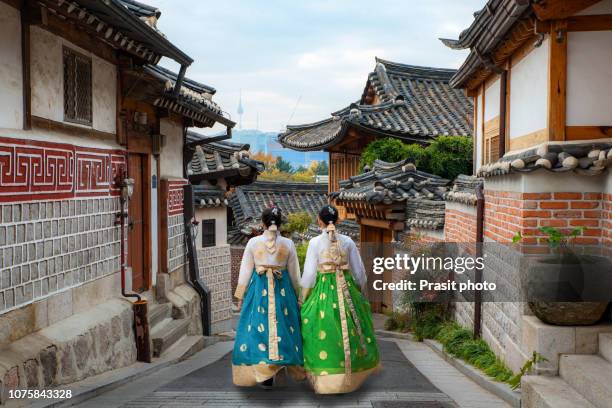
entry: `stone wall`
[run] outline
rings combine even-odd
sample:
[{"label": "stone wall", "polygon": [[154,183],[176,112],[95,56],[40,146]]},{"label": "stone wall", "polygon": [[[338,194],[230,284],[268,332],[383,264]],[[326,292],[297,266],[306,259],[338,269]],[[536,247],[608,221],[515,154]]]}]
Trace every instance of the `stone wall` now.
[{"label": "stone wall", "polygon": [[30,141],[0,137],[0,156],[3,170],[0,176],[0,313],[4,313],[93,280],[112,274],[120,269],[120,230],[115,224],[115,215],[119,210],[118,192],[113,185],[113,180],[119,169],[125,162],[125,158],[120,151],[85,147],[57,143]]},{"label": "stone wall", "polygon": [[198,250],[198,259],[200,275],[212,294],[211,302],[211,315],[212,333],[219,333],[231,330],[232,309],[231,264],[230,245],[223,245],[221,246],[202,248]]},{"label": "stone wall", "polygon": [[238,282],[240,267],[241,262],[244,251],[244,246],[232,246],[230,252],[231,250],[231,291],[232,297],[235,292]]}]

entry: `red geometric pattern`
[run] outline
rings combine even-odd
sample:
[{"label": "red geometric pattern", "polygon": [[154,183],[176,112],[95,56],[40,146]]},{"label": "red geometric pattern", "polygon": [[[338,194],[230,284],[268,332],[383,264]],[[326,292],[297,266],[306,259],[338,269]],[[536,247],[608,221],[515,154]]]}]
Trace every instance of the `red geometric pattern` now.
[{"label": "red geometric pattern", "polygon": [[124,152],[119,150],[88,148],[67,144],[7,138],[0,137],[0,202],[17,202],[52,199],[63,199],[77,197],[119,195],[119,190],[113,187],[116,174],[125,166]]},{"label": "red geometric pattern", "polygon": [[182,214],[184,206],[183,204],[184,194],[183,186],[187,184],[187,180],[182,179],[180,180],[168,180],[168,215],[170,216],[175,215]]}]

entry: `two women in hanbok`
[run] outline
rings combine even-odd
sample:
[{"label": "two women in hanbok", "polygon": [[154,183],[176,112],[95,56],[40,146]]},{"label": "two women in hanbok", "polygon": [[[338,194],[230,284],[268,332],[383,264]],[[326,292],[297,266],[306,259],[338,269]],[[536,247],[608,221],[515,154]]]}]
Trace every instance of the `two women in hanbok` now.
[{"label": "two women in hanbok", "polygon": [[[262,221],[266,229],[263,235],[251,239],[246,246],[242,262],[236,295],[241,301],[242,307],[233,354],[233,379],[235,384],[241,386],[261,385],[265,387],[272,386],[277,375],[285,368],[297,380],[304,379],[304,371],[315,392],[321,394],[347,393],[358,389],[366,378],[379,368],[379,356],[369,303],[365,297],[366,279],[365,269],[355,243],[348,237],[336,232],[335,225],[338,220],[338,211],[329,204],[320,211],[318,221],[324,233],[310,240],[301,280],[297,255],[292,241],[280,236],[278,230],[281,220],[280,209],[274,207],[263,212]],[[303,304],[300,312],[297,293],[300,285]]]}]

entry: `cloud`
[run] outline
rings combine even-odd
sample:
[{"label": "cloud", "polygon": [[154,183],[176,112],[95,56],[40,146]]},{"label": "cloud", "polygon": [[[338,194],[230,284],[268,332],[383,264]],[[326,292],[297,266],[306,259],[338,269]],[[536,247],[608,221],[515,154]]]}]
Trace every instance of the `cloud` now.
[{"label": "cloud", "polygon": [[[374,68],[374,56],[410,64],[458,68],[466,53],[449,50],[438,41],[438,37],[454,37],[473,20],[472,12],[481,7],[484,0],[427,0],[379,0],[375,7],[367,0],[295,0],[291,1],[277,0],[256,1],[248,0],[227,0],[223,2],[205,2],[193,0],[155,0],[154,4],[163,11],[159,26],[169,39],[194,58],[195,62],[187,71],[187,76],[217,88],[215,99],[236,120],[236,111],[241,90],[245,112],[243,119],[244,127],[256,127],[258,112],[261,130],[280,130],[285,126],[299,100],[292,122],[301,123],[319,120],[360,98],[369,72]],[[176,65],[164,60],[163,65],[176,70]]]}]

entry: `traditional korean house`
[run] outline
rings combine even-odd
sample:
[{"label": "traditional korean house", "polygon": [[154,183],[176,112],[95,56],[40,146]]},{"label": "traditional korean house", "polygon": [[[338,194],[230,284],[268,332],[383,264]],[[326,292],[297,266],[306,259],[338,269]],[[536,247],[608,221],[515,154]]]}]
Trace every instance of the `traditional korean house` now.
[{"label": "traditional korean house", "polygon": [[249,145],[230,142],[223,140],[224,136],[206,137],[190,131],[187,133],[186,158],[192,157],[189,163],[188,176],[189,181],[193,186],[193,201],[195,206],[194,221],[196,226],[195,243],[199,273],[210,294],[210,316],[211,334],[232,331],[232,317],[231,256],[228,241],[228,217],[229,207],[228,196],[235,187],[255,182],[258,174],[264,170],[264,163],[250,158]]},{"label": "traditional korean house", "polygon": [[[461,192],[461,179],[447,210],[446,225],[453,224],[453,240],[483,240],[486,247],[501,248],[519,232],[525,245],[543,243],[541,227],[553,227],[565,231],[578,227],[587,228],[575,240],[576,245],[597,247],[605,253],[611,243],[612,180],[608,170],[612,161],[610,122],[612,81],[609,67],[612,62],[612,1],[539,1],[490,0],[475,16],[473,23],[455,40],[442,40],[452,49],[470,49],[468,57],[449,82],[454,89],[463,89],[474,101],[474,173],[483,178],[482,212],[469,204],[473,201],[468,187]],[[584,329],[568,319],[576,316],[586,319],[585,310],[566,311],[563,316],[567,321],[563,327],[544,323],[544,316],[522,302],[485,302],[481,305],[471,303],[466,306],[475,308],[474,319],[458,318],[473,327],[515,372],[537,351],[547,359],[537,364],[536,372],[560,377],[528,377],[523,380],[523,407],[555,406],[560,392],[567,406],[608,406],[612,396],[608,383],[612,375],[612,359],[604,352],[612,346],[611,326],[606,322],[606,302],[591,303],[590,324],[602,318],[604,322]],[[498,255],[491,253],[484,268],[503,276],[509,290],[521,287],[519,272],[523,268],[508,268],[508,255],[500,249]],[[571,306],[577,309],[588,305],[577,303]],[[449,220],[449,210],[455,217]]]},{"label": "traditional korean house", "polygon": [[[372,273],[372,258],[376,256],[394,256],[394,249],[391,244],[399,240],[403,240],[405,235],[415,235],[424,240],[443,240],[445,205],[445,196],[448,190],[449,180],[419,170],[407,160],[391,164],[377,159],[371,169],[367,168],[363,173],[341,181],[339,191],[331,193],[330,197],[345,208],[348,215],[360,225],[360,248],[369,274],[368,281],[380,278]],[[393,295],[392,291],[376,291],[370,285],[368,297],[375,312],[393,311],[394,307]],[[381,278],[384,282],[394,282],[393,271],[387,269]]]},{"label": "traditional korean house", "polygon": [[473,111],[472,101],[461,92],[450,87],[449,82],[456,70],[408,65],[377,59],[375,69],[368,76],[364,91],[359,101],[342,110],[332,113],[331,117],[316,123],[288,126],[286,131],[279,136],[280,143],[285,147],[300,151],[324,150],[329,152],[329,192],[337,191],[340,187],[339,181],[358,174],[360,154],[371,141],[380,137],[394,137],[412,143],[428,144],[438,136],[443,135],[471,136]]},{"label": "traditional korean house", "polygon": [[[21,1],[0,1],[0,51],[3,63],[0,72],[0,168],[0,377],[0,402],[5,401],[9,389],[49,388],[78,381],[83,378],[159,355],[173,345],[188,351],[202,346],[202,315],[206,313],[199,294],[190,287],[187,269],[183,192],[188,179],[184,151],[187,127],[233,126],[212,100],[214,89],[186,78],[184,73],[193,60],[167,39],[155,26],[162,13],[158,9],[132,0]],[[156,65],[163,56],[181,66],[178,75]],[[147,341],[145,322],[149,322],[151,343]]]}]

